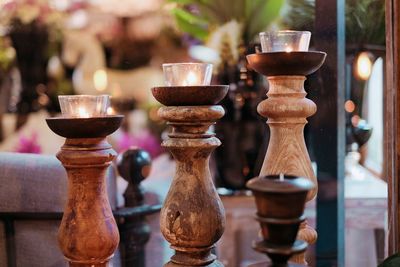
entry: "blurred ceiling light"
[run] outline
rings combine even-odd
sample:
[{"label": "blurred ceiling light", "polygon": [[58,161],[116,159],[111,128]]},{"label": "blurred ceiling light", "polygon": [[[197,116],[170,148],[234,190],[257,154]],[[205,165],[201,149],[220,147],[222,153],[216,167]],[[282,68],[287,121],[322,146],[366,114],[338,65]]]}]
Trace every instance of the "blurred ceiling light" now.
[{"label": "blurred ceiling light", "polygon": [[352,113],[355,109],[355,105],[353,101],[351,100],[347,100],[345,103],[345,109],[348,113]]},{"label": "blurred ceiling light", "polygon": [[371,59],[372,59],[372,55],[368,52],[362,52],[358,54],[358,55],[355,62],[355,73],[356,77],[362,80],[368,80],[371,74],[372,70],[373,63]]},{"label": "blurred ceiling light", "polygon": [[87,12],[84,10],[77,10],[71,14],[66,22],[66,27],[69,29],[81,29],[85,27],[89,24],[89,18]]},{"label": "blurred ceiling light", "polygon": [[68,9],[70,7],[71,3],[71,1],[69,0],[50,0],[49,3],[50,6],[55,9],[60,11],[64,11]]},{"label": "blurred ceiling light", "polygon": [[98,70],[94,72],[93,78],[94,86],[97,91],[104,91],[107,89],[108,83],[107,74],[105,70],[101,69]]}]

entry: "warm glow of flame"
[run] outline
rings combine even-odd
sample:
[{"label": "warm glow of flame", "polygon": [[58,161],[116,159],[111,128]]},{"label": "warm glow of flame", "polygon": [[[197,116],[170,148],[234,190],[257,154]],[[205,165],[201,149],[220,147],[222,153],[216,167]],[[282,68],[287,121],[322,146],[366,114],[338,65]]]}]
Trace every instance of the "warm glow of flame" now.
[{"label": "warm glow of flame", "polygon": [[183,86],[187,86],[198,85],[200,84],[200,82],[197,75],[194,72],[190,71],[189,72],[184,81],[183,82]]},{"label": "warm glow of flame", "polygon": [[282,173],[280,173],[279,178],[280,181],[284,181],[284,174]]},{"label": "warm glow of flame", "polygon": [[81,118],[89,118],[90,116],[86,109],[84,108],[86,107],[79,107],[78,110],[78,116]]},{"label": "warm glow of flame", "polygon": [[115,115],[115,112],[113,108],[112,107],[108,107],[107,110],[107,115]]},{"label": "warm glow of flame", "polygon": [[289,46],[287,48],[286,46],[285,52],[289,53],[293,51],[293,48]]},{"label": "warm glow of flame", "polygon": [[363,80],[367,80],[370,76],[372,71],[372,66],[373,64],[369,55],[368,52],[363,52],[359,54],[356,60],[356,69],[355,69],[357,77]]},{"label": "warm glow of flame", "polygon": [[103,91],[107,89],[108,81],[106,70],[100,69],[96,71],[95,72],[93,76],[94,87],[99,91]]}]

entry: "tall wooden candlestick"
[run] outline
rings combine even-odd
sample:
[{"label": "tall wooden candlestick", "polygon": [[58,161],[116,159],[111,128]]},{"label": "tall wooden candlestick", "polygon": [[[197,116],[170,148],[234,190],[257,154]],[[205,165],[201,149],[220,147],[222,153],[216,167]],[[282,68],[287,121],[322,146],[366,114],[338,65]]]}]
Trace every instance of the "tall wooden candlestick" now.
[{"label": "tall wooden candlestick", "polygon": [[210,251],[223,234],[225,222],[224,210],[220,199],[213,184],[209,168],[209,158],[212,151],[221,144],[220,142],[208,128],[224,115],[224,109],[216,104],[224,97],[227,92],[228,86],[178,86],[152,88],[153,94],[158,101],[167,106],[159,109],[159,116],[167,121],[172,128],[168,139],[163,142],[163,146],[167,148],[175,158],[177,166],[175,175],[161,212],[160,219],[161,231],[176,253],[165,266],[223,266]]},{"label": "tall wooden candlestick", "polygon": [[68,186],[68,198],[58,236],[60,247],[70,266],[83,267],[106,267],[119,243],[119,233],[109,202],[106,191],[105,174],[108,167],[116,154],[110,145],[106,140],[106,136],[118,129],[122,121],[123,116],[108,116],[93,118],[51,118],[46,120],[50,129],[60,136],[67,138],[56,158],[61,161],[67,172],[69,181]]},{"label": "tall wooden candlestick", "polygon": [[[305,76],[310,74],[318,70],[325,60],[326,54],[322,52],[274,52],[270,53],[259,53],[246,56],[250,65],[255,71],[266,76],[270,86],[267,94],[268,98],[260,103],[257,109],[260,115],[268,118],[267,122],[271,131],[270,139],[265,159],[259,176],[286,174],[289,175],[305,177],[309,179],[315,184],[315,188],[308,193],[307,201],[313,200],[317,193],[317,180],[313,171],[308,152],[305,144],[303,130],[309,116],[313,115],[316,111],[316,105],[310,100],[305,98],[306,94],[304,87]],[[303,240],[310,244],[316,243],[317,235],[316,231],[305,222],[300,226],[299,239]],[[292,261],[306,265],[305,257],[305,253],[292,257]]]}]

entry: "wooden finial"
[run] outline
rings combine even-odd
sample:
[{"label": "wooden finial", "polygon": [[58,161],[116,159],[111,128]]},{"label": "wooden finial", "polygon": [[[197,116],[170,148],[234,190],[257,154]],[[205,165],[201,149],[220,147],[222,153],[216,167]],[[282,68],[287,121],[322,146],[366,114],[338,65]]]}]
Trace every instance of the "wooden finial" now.
[{"label": "wooden finial", "polygon": [[128,186],[124,194],[125,202],[125,207],[131,207],[138,206],[142,205],[144,200],[143,191],[140,184],[145,178],[149,175],[151,167],[151,158],[148,152],[144,150],[137,148],[132,148],[127,150],[121,154],[117,158],[117,165],[119,174],[128,182]]}]

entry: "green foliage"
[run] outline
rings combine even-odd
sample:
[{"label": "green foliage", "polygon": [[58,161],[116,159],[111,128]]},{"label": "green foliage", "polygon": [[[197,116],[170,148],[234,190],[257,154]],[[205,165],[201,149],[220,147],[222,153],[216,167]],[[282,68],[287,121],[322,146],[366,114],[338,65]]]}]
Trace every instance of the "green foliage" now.
[{"label": "green foliage", "polygon": [[6,37],[0,37],[0,73],[8,71],[15,59],[16,54],[14,48],[12,48],[10,43],[4,38]]},{"label": "green foliage", "polygon": [[346,35],[347,43],[358,44],[366,44],[385,45],[385,0],[346,0]]},{"label": "green foliage", "polygon": [[281,8],[284,4],[285,0],[167,0],[167,3],[174,3],[175,5],[171,12],[175,17],[178,27],[184,32],[200,40],[205,41],[212,30],[232,20],[236,20],[243,25],[243,36],[244,42],[249,42],[260,32],[266,30],[271,23],[279,17]]},{"label": "green foliage", "polygon": [[314,15],[315,9],[315,4],[314,0],[288,0],[288,10],[284,17],[283,15],[282,24],[287,28],[295,30],[312,31],[314,26],[315,14]]},{"label": "green foliage", "polygon": [[[350,44],[364,45],[362,44],[385,45],[385,0],[346,0],[346,42]],[[284,17],[283,24],[289,28],[299,30],[307,30],[312,31],[314,26],[315,14],[315,0],[289,0],[288,3],[289,8],[287,13]]]}]

